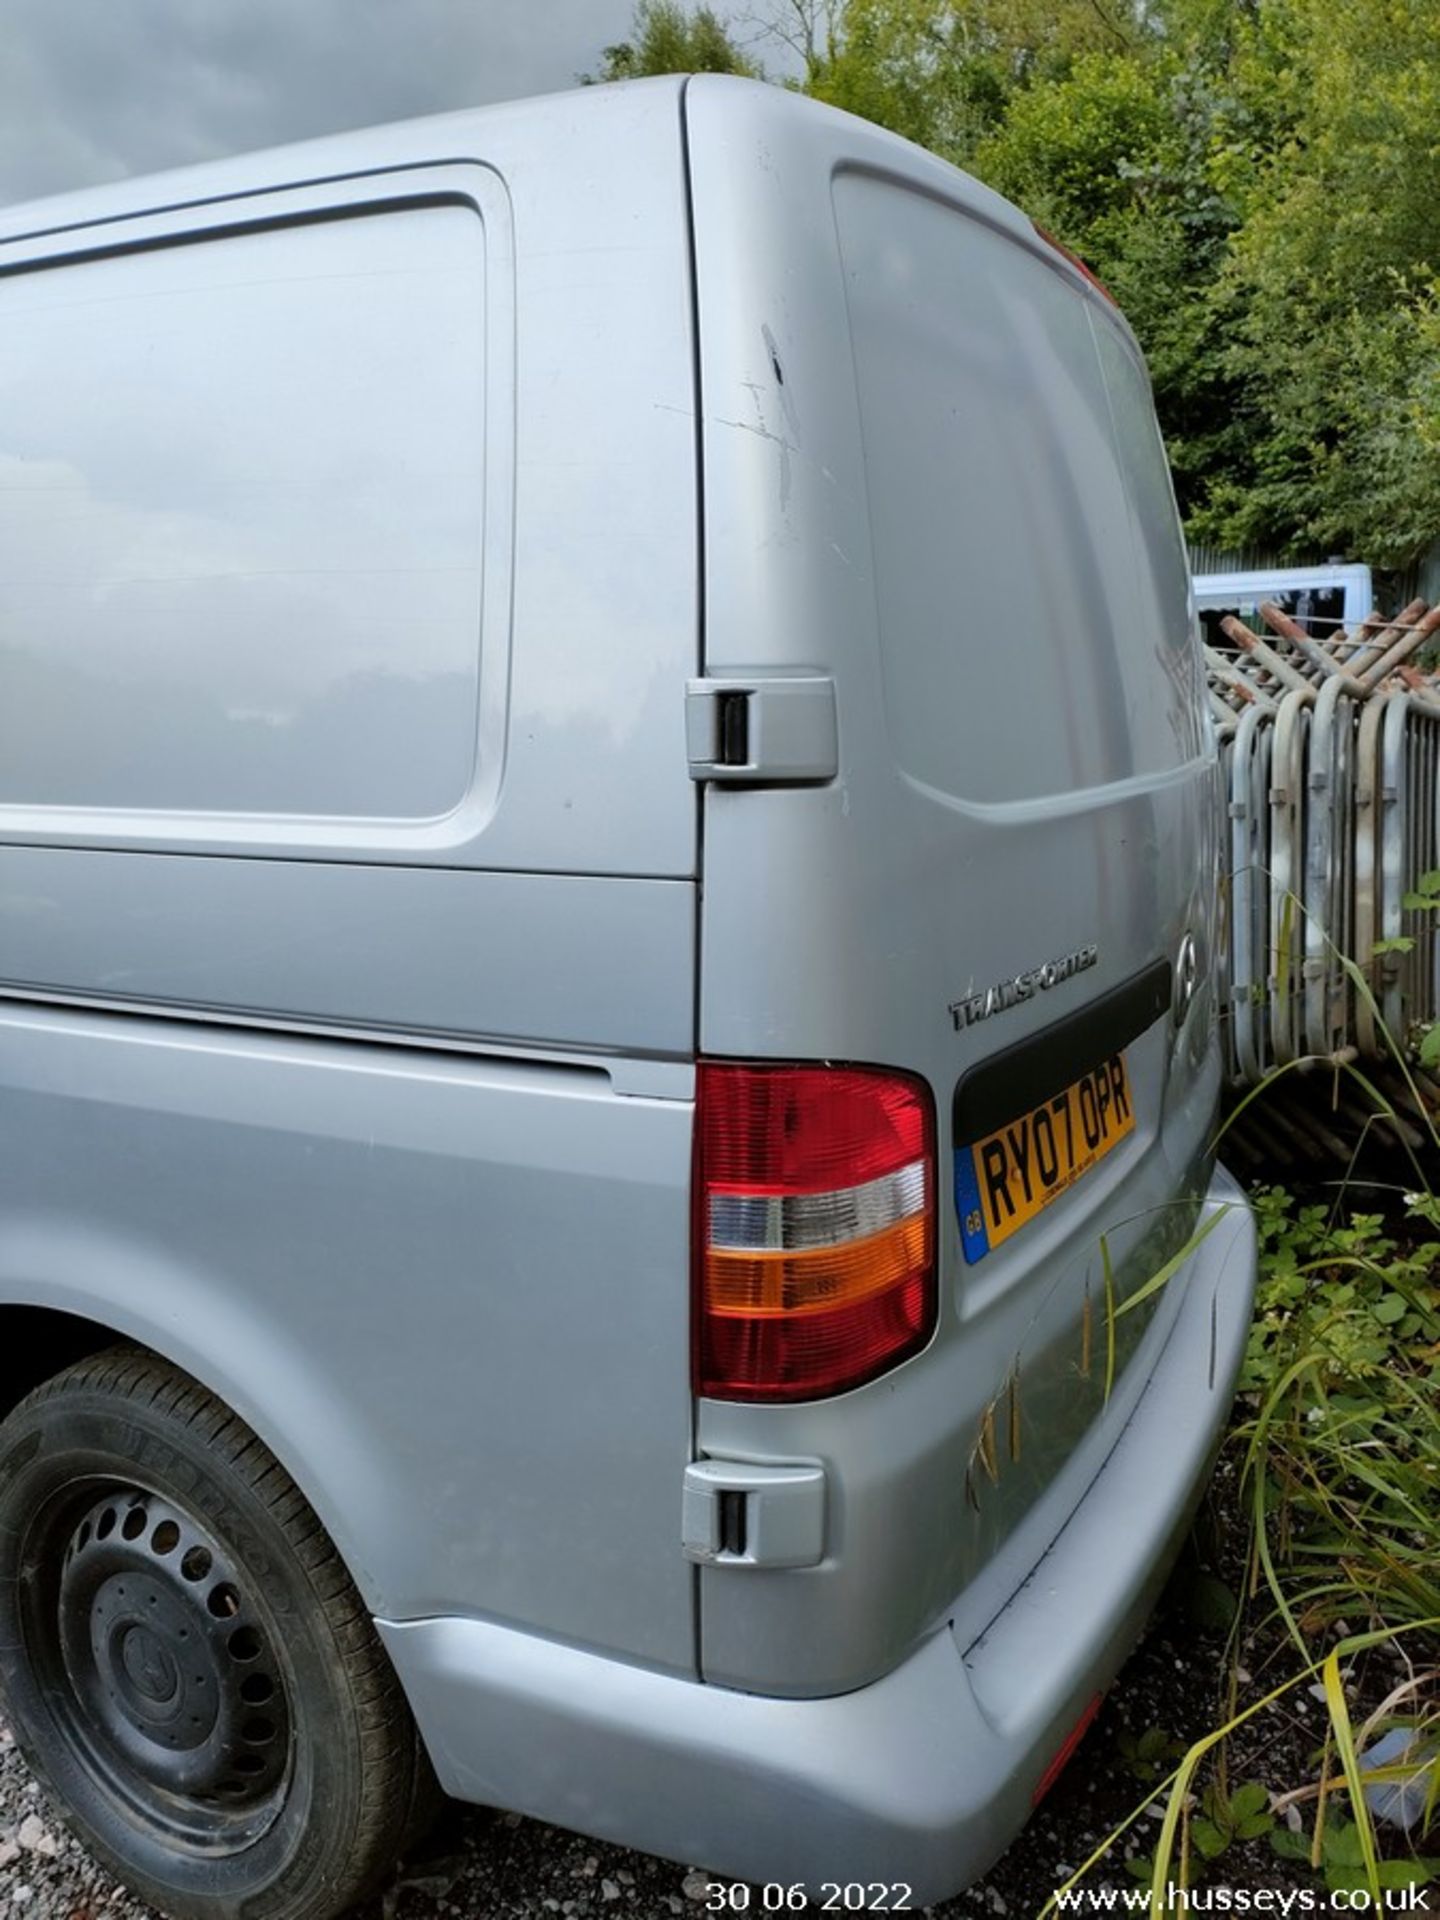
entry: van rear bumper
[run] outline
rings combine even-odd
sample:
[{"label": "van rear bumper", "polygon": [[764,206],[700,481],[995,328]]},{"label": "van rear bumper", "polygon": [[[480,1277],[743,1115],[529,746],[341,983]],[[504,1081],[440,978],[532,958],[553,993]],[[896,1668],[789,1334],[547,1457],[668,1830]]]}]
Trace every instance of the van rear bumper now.
[{"label": "van rear bumper", "polygon": [[1182,1538],[1229,1404],[1250,1321],[1257,1259],[1253,1220],[1241,1190],[1218,1169],[1205,1208],[1224,1213],[1172,1284],[1186,1289],[1174,1328],[1134,1412],[1094,1482],[1044,1557],[986,1630],[966,1649],[942,1629],[886,1678],[845,1696],[777,1700],[708,1686],[478,1620],[454,1618],[379,1624],[446,1790],[461,1799],[509,1807],[579,1831],[742,1879],[802,1884],[815,1895],[825,1882],[905,1881],[919,1906],[944,1897],[983,1873],[1024,1824],[1037,1786],[1068,1731],[1125,1658]]}]

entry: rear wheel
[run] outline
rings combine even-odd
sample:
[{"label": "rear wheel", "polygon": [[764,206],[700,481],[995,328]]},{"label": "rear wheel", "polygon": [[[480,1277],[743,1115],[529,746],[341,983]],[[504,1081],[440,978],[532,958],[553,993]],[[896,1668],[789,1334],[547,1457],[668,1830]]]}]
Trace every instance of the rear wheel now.
[{"label": "rear wheel", "polygon": [[81,1362],[34,1392],[0,1427],[0,1683],[17,1742],[84,1842],[121,1879],[155,1907],[200,1920],[334,1920],[384,1879],[435,1796],[433,1779],[399,1688],[359,1596],[310,1507],[261,1442],[222,1404],[169,1364],[127,1348]]}]

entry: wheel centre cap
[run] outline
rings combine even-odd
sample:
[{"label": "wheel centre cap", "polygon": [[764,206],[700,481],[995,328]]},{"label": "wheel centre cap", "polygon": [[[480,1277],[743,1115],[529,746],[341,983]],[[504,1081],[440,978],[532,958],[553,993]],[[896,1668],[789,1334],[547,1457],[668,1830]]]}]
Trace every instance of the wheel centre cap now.
[{"label": "wheel centre cap", "polygon": [[180,1690],[180,1673],[177,1661],[150,1629],[143,1625],[135,1625],[126,1630],[121,1641],[120,1660],[124,1673],[142,1700],[162,1708],[173,1703]]}]

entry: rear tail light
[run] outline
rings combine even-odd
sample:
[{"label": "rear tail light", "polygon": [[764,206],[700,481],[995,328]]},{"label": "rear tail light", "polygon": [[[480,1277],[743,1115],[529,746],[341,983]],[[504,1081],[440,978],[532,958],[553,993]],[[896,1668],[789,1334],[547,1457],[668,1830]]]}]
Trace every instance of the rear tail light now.
[{"label": "rear tail light", "polygon": [[695,1390],[704,1397],[783,1403],[834,1394],[874,1378],[925,1346],[936,1319],[934,1117],[926,1083],[908,1075],[848,1067],[701,1063],[698,1084],[695,1249],[697,1288]]}]

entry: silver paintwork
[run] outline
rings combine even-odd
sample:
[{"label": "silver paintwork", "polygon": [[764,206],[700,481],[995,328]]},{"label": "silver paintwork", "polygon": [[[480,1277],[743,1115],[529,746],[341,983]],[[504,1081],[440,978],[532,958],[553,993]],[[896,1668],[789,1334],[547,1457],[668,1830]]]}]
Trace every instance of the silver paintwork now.
[{"label": "silver paintwork", "polygon": [[[952,1886],[1002,1844],[1070,1718],[1123,1652],[1178,1528],[1224,1411],[1253,1281],[1253,1241],[1241,1201],[1212,1168],[1219,1069],[1210,969],[1216,776],[1183,555],[1143,367],[1125,324],[1019,214],[966,177],[880,132],[780,92],[715,78],[601,89],[356,135],[0,214],[0,336],[29,355],[24,406],[0,410],[0,461],[23,483],[0,501],[0,1339],[8,1306],[51,1306],[169,1355],[250,1420],[317,1507],[383,1631],[452,1789],[711,1864],[817,1880],[840,1838],[899,1877]],[[693,1062],[698,1055],[870,1062],[918,1074],[939,1115],[941,1322],[930,1348],[872,1386],[802,1406],[696,1405],[689,1394]],[[1138,1125],[1092,1175],[968,1270],[949,1193],[950,1096],[959,1075],[1194,941],[1202,976],[1179,1022],[1157,1019],[1127,1050]],[[100,287],[126,317],[103,362],[155,400],[146,445],[112,469],[106,436],[134,439],[119,401],[78,416],[59,395]],[[204,356],[184,335],[171,362],[150,289],[171,288],[227,349],[195,418],[249,461],[239,479],[187,444],[179,374]],[[285,280],[300,252],[333,278],[385,259],[412,296],[375,288],[332,365],[302,297]],[[1206,1207],[1228,1211],[1185,1276],[1119,1324],[1108,1393],[1093,1343],[1108,1283],[1123,1297],[1182,1246]],[[1037,955],[1085,952],[1092,962],[986,1023],[956,1022],[951,1005],[1034,967]],[[716,1547],[705,1493],[754,1482],[761,1526],[745,1556]],[[749,693],[756,727],[740,768],[713,765],[717,691]],[[261,528],[253,554],[211,548],[184,517],[191,491],[228,538],[243,479]],[[368,367],[435,428],[367,451],[393,396],[365,393]],[[392,572],[362,591],[361,564],[412,568],[438,620],[425,645]],[[76,665],[123,630],[150,664],[86,680]],[[321,485],[327,457],[378,515],[374,541]],[[141,569],[157,624],[108,624]],[[42,365],[36,315],[53,298],[65,361]],[[303,302],[293,368],[273,316]],[[1002,1407],[1006,1457],[987,1466],[978,1447]],[[432,455],[447,445],[454,491],[443,510]],[[381,699],[406,749],[385,763]],[[115,514],[149,529],[127,560]],[[336,569],[298,614],[301,575]]]},{"label": "silver paintwork", "polygon": [[223,1010],[264,1024],[271,1016],[425,1037],[435,1033],[546,1047],[627,1051],[687,1057],[693,1054],[695,917],[694,886],[676,880],[449,870],[428,866],[376,869],[354,862],[254,861],[201,856],[178,861],[87,850],[0,846],[0,977],[12,993],[52,992],[190,1013]]},{"label": "silver paintwork", "polygon": [[477,647],[478,634],[506,632],[510,514],[503,486],[486,498],[486,471],[510,469],[509,436],[486,427],[514,380],[507,356],[487,347],[487,242],[506,281],[506,200],[496,176],[479,167],[420,169],[388,184],[283,196],[284,204],[195,217],[187,244],[135,250],[159,223],[122,221],[45,271],[13,271],[0,295],[6,341],[3,443],[0,447],[0,667],[8,719],[0,752],[0,827],[61,816],[81,841],[110,838],[125,819],[236,842],[226,823],[243,818],[254,842],[283,822],[292,843],[356,844],[356,822],[377,821],[395,848],[444,819],[476,829],[494,810],[503,758],[505,646]]}]

